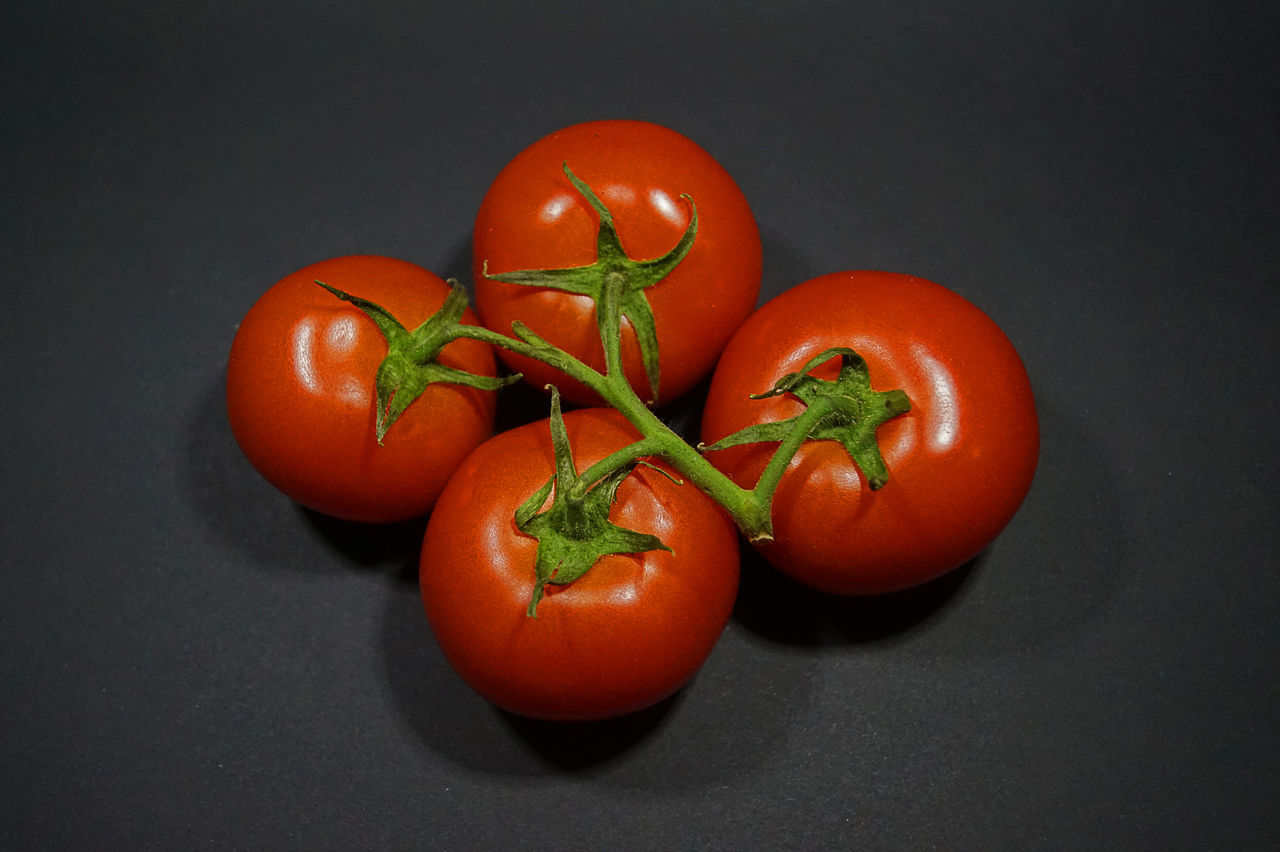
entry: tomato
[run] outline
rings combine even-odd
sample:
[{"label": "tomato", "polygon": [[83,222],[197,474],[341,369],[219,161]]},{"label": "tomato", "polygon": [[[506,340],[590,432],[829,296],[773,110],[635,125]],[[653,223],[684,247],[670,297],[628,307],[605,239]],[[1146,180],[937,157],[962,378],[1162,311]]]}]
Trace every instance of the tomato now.
[{"label": "tomato", "polygon": [[[647,260],[665,255],[678,244],[691,220],[692,209],[684,194],[697,206],[697,230],[689,253],[662,281],[646,289],[656,331],[660,374],[659,401],[674,399],[707,375],[735,329],[755,307],[761,280],[762,259],[759,233],[747,201],[729,174],[700,146],[675,131],[647,122],[615,120],[577,124],[547,136],[518,154],[497,177],[484,197],[475,222],[473,242],[476,308],[486,327],[508,334],[515,320],[597,369],[603,370],[604,359],[591,296],[496,281],[484,275],[534,269],[558,269],[591,265],[596,260],[599,217],[563,171],[565,164],[596,193],[612,215],[622,247],[630,258]],[[541,363],[502,351],[499,355],[536,387],[555,382],[567,400],[581,404],[600,404],[596,395]],[[631,385],[642,398],[651,399],[634,327],[623,319],[623,365]]]},{"label": "tomato", "polygon": [[[499,434],[476,449],[451,477],[429,521],[421,552],[420,581],[425,612],[442,652],[463,680],[488,700],[511,712],[536,718],[580,720],[617,716],[647,707],[680,689],[706,660],[729,618],[737,590],[739,558],[737,531],[720,508],[691,484],[678,484],[656,470],[640,465],[619,484],[609,522],[658,537],[671,549],[601,557],[585,575],[564,586],[548,585],[534,617],[526,615],[536,581],[537,540],[516,528],[515,510],[547,482],[555,468],[548,421],[540,421]],[[578,471],[634,441],[640,436],[617,412],[607,409],[578,409],[563,417]]]},{"label": "tomato", "polygon": [[[402,260],[376,256],[351,256],[332,259],[303,268],[277,282],[250,308],[235,336],[228,364],[226,394],[229,418],[236,440],[254,467],[282,492],[305,506],[335,517],[366,522],[391,522],[427,514],[454,467],[493,431],[494,394],[458,385],[432,384],[388,430],[381,447],[375,437],[375,374],[389,347],[375,323],[359,309],[317,286],[317,280],[380,304],[411,330],[440,309],[451,287],[430,271]],[[440,355],[440,363],[491,377],[497,365],[487,344],[471,340],[449,342]],[[463,320],[476,324],[476,318],[468,311]]]},{"label": "tomato", "polygon": [[[924,279],[885,272],[855,271],[822,276],[798,285],[767,303],[742,326],[725,350],[712,380],[702,422],[702,438],[708,444],[751,424],[783,420],[800,412],[801,404],[791,395],[750,400],[827,348],[849,346],[865,358],[874,390],[903,389],[911,399],[911,410],[882,424],[877,440],[890,474],[887,484],[874,492],[841,444],[831,440],[807,441],[785,471],[775,495],[773,509],[774,541],[760,545],[760,552],[783,572],[812,587],[841,594],[882,593],[921,584],[963,564],[991,543],[1013,516],[1030,488],[1038,458],[1038,422],[1029,378],[1012,344],[989,317],[956,293]],[[712,452],[708,459],[745,488],[753,485],[777,443],[758,443]],[[834,360],[814,369],[812,375],[830,378],[839,362]]]}]

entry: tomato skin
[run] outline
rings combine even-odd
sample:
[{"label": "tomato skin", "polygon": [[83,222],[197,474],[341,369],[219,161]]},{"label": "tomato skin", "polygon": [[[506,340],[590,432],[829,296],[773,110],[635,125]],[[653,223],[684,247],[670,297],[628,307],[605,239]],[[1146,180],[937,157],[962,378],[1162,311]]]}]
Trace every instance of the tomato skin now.
[{"label": "tomato skin", "polygon": [[[531,718],[582,720],[619,716],[651,705],[682,687],[705,661],[728,620],[737,590],[739,559],[737,530],[716,504],[690,484],[678,485],[657,471],[640,466],[620,484],[610,517],[613,523],[659,536],[672,550],[602,557],[584,576],[564,586],[548,585],[535,617],[525,615],[535,583],[536,540],[518,530],[513,519],[517,507],[547,481],[555,467],[548,425],[545,420],[499,434],[473,452],[449,481],[429,521],[421,554],[420,581],[425,612],[442,652],[465,682],[496,706]],[[578,470],[635,440],[639,435],[615,410],[582,408],[563,415]]]},{"label": "tomato skin", "polygon": [[[433,273],[405,261],[380,256],[349,256],[331,259],[300,269],[276,283],[250,308],[235,336],[228,364],[226,390],[228,414],[236,440],[254,467],[279,490],[305,506],[334,517],[365,522],[391,522],[422,516],[429,511],[452,469],[491,433],[494,416],[494,394],[454,385],[431,385],[388,430],[381,447],[375,440],[374,376],[388,349],[384,338],[369,316],[316,285],[317,280],[380,304],[411,331],[437,311],[450,291],[449,285]],[[441,353],[440,362],[476,373],[494,376],[496,364],[488,345],[470,340],[451,342]],[[476,317],[468,311],[463,320],[475,325]]]},{"label": "tomato skin", "polygon": [[[883,488],[873,493],[841,445],[832,441],[806,442],[781,479],[773,504],[775,540],[758,547],[768,561],[803,584],[838,594],[878,594],[919,585],[964,564],[991,543],[1013,516],[1030,487],[1038,459],[1039,427],[1030,381],[1013,345],[991,319],[958,294],[921,278],[885,272],[857,271],[830,274],[802,283],[767,303],[743,325],[724,352],[711,384],[702,422],[702,439],[708,443],[751,424],[786,419],[802,409],[792,396],[749,400],[826,348],[849,345],[866,359],[875,390],[904,389],[912,401],[912,410],[881,425],[877,438],[891,476]],[[741,446],[709,454],[709,460],[743,486],[753,486],[776,444]],[[837,362],[829,362],[814,374],[830,378]]]},{"label": "tomato skin", "polygon": [[[623,247],[634,260],[660,257],[676,246],[690,220],[691,207],[680,195],[688,193],[698,208],[698,231],[688,255],[664,280],[646,290],[655,318],[661,376],[659,399],[667,402],[688,390],[708,373],[735,329],[754,309],[760,288],[762,260],[759,232],[747,201],[727,171],[696,143],[665,127],[641,121],[611,120],[572,125],[537,141],[515,157],[494,180],[478,211],[473,237],[476,308],[486,327],[509,334],[513,320],[521,320],[537,333],[600,371],[605,363],[590,297],[489,280],[482,274],[486,264],[490,275],[517,270],[587,266],[595,261],[598,217],[561,170],[564,164],[589,185],[611,211]],[[501,351],[499,356],[537,388],[554,382],[566,400],[580,404],[601,404],[595,394],[539,362]],[[649,390],[634,332],[623,319],[623,369],[639,396],[649,400]]]}]

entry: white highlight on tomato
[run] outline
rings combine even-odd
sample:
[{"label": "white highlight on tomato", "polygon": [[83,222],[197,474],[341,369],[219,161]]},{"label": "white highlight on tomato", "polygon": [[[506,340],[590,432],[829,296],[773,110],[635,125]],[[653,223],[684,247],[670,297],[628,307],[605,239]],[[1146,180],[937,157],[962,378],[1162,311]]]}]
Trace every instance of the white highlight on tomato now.
[{"label": "white highlight on tomato", "polygon": [[912,355],[925,368],[931,392],[931,398],[925,412],[925,440],[931,450],[949,450],[958,436],[960,412],[954,378],[943,363],[934,357],[927,347],[917,343],[912,346]]},{"label": "white highlight on tomato", "polygon": [[553,197],[544,203],[538,214],[541,221],[545,223],[553,223],[560,219],[564,214],[574,203],[574,197],[567,194],[562,194]]},{"label": "white highlight on tomato", "polygon": [[316,323],[314,318],[308,318],[295,325],[291,343],[291,349],[294,370],[300,384],[312,393],[320,393],[321,387],[314,361],[316,334]]},{"label": "white highlight on tomato", "polygon": [[660,188],[655,188],[649,191],[649,201],[653,209],[666,220],[682,228],[685,224],[680,205],[666,191]]},{"label": "white highlight on tomato", "polygon": [[362,409],[369,405],[369,387],[353,376],[349,376],[344,381],[338,392],[339,397],[348,407]]},{"label": "white highlight on tomato", "polygon": [[[599,197],[603,200],[607,207],[618,206],[628,206],[634,204],[636,197],[635,188],[624,184],[610,184],[601,188],[598,192]],[[615,214],[619,211],[611,209],[611,212]]]},{"label": "white highlight on tomato", "polygon": [[342,315],[334,319],[329,323],[325,336],[326,346],[332,351],[338,353],[345,353],[350,352],[357,342],[358,329],[356,323],[355,317],[350,315]]}]

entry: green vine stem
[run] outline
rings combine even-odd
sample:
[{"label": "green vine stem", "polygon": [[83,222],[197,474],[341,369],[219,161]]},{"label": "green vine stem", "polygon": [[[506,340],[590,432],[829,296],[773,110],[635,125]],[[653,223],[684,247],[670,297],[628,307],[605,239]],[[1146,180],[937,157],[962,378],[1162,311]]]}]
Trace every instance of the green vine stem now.
[{"label": "green vine stem", "polygon": [[[460,337],[479,340],[545,364],[592,390],[636,427],[642,438],[577,473],[566,437],[557,433],[558,395],[552,387],[552,429],[557,448],[556,501],[551,512],[534,514],[551,490],[551,481],[517,513],[517,522],[537,534],[547,553],[541,564],[531,615],[546,582],[565,582],[589,568],[595,553],[621,552],[607,548],[627,547],[636,534],[607,524],[607,506],[618,483],[645,457],[662,458],[725,510],[751,542],[772,540],[772,498],[787,467],[806,439],[840,440],[875,490],[885,484],[888,474],[874,437],[879,424],[910,409],[910,402],[901,390],[878,392],[870,387],[865,360],[848,348],[828,349],[757,397],[791,394],[806,405],[802,412],[791,419],[748,427],[709,446],[691,446],[655,414],[630,385],[624,373],[621,349],[621,320],[626,317],[638,334],[652,397],[656,399],[659,377],[653,317],[645,292],[685,258],[697,234],[697,210],[677,245],[663,257],[641,262],[626,256],[618,239],[610,213],[594,192],[564,165],[564,172],[598,215],[597,262],[584,268],[513,271],[488,278],[588,295],[595,300],[597,324],[606,360],[603,373],[550,343],[522,323],[513,323],[510,335],[461,322],[468,295],[456,281],[444,309],[410,334],[379,306],[321,284],[338,297],[354,303],[378,323],[389,343],[389,355],[379,374],[379,440],[410,399],[402,400],[398,387],[412,387],[416,394],[429,382],[455,382],[494,388],[517,377],[496,379],[449,371],[434,360],[445,344]],[[778,443],[754,487],[743,488],[709,462],[703,451],[761,441]],[[838,355],[842,362],[839,377],[831,382],[808,375],[810,370]]]},{"label": "green vine stem", "polygon": [[604,478],[616,470],[623,468],[641,459],[662,454],[661,441],[650,438],[644,438],[623,448],[598,461],[583,472],[579,477],[580,481],[575,487],[573,496],[580,496],[591,484]]},{"label": "green vine stem", "polygon": [[[643,457],[660,457],[672,465],[690,482],[720,504],[751,541],[763,541],[772,539],[771,511],[772,489],[765,493],[743,489],[720,471],[657,416],[634,392],[618,364],[603,374],[539,338],[537,343],[528,342],[532,335],[526,328],[516,333],[524,339],[515,339],[483,327],[459,324],[451,331],[454,336],[480,340],[547,364],[588,387],[619,412],[641,433],[642,439],[584,471],[579,481],[588,486],[617,468]],[[598,308],[603,314],[617,311],[617,302],[606,298]],[[607,318],[600,321],[602,328],[610,325]],[[618,328],[616,315],[611,327]]]}]

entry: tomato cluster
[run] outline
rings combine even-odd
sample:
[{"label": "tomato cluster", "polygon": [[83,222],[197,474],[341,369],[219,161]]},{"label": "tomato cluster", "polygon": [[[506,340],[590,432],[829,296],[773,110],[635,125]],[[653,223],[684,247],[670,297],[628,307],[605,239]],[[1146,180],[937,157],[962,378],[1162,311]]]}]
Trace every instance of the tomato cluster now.
[{"label": "tomato cluster", "polygon": [[[1007,526],[1030,487],[1038,456],[1038,423],[1030,382],[1012,343],[984,313],[954,292],[921,278],[885,272],[838,272],[801,283],[757,309],[762,247],[751,209],[729,174],[704,150],[675,131],[640,121],[600,121],[569,127],[534,143],[503,168],[479,207],[473,238],[476,315],[465,309],[465,291],[405,261],[370,256],[338,258],[306,267],[276,283],[250,310],[234,339],[227,374],[227,408],[235,437],[253,465],[284,494],[320,512],[359,521],[383,522],[430,515],[419,564],[423,606],[440,648],[462,679],[493,703],[518,714],[553,719],[603,718],[640,710],[681,688],[706,660],[729,618],[738,584],[739,527],[770,563],[799,582],[836,594],[877,594],[924,583],[971,560]],[[501,382],[494,351],[510,371],[586,407],[561,415],[557,394],[550,419],[493,436],[494,390]],[[687,392],[713,371],[696,450],[671,433],[650,408]]]}]

